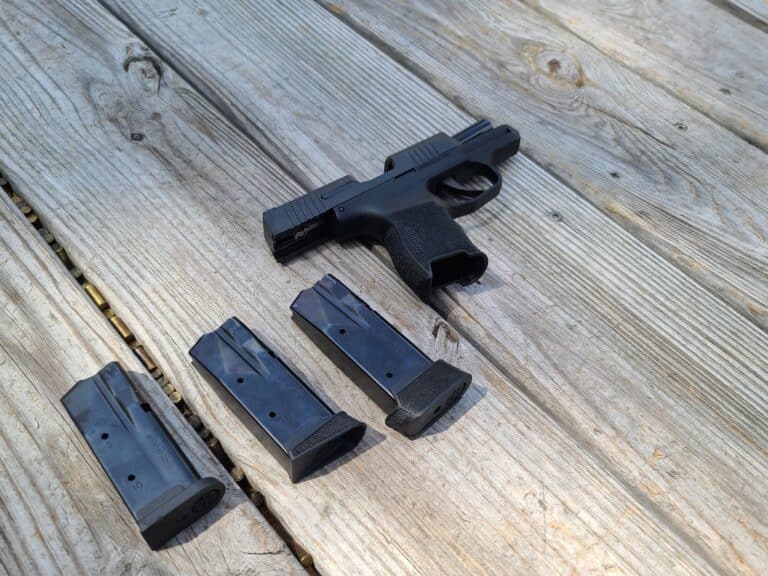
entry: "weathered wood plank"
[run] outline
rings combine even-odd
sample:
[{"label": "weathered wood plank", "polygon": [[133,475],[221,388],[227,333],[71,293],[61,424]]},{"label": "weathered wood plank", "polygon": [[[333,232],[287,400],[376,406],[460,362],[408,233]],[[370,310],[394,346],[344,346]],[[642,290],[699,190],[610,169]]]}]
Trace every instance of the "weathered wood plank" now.
[{"label": "weathered wood plank", "polygon": [[[768,327],[768,285],[763,271],[768,267],[768,200],[760,191],[768,188],[767,156],[523,5],[494,2],[454,5],[450,9],[415,1],[408,9],[379,2],[348,2],[345,19],[381,38],[440,89],[471,112],[514,124],[523,133],[523,150],[581,192],[610,215],[764,327]],[[378,63],[352,52],[359,50],[351,40],[338,49],[349,53],[335,55],[327,33],[323,49],[307,47],[284,25],[273,30],[251,18],[266,19],[252,7],[235,1],[207,11],[202,1],[169,11],[172,3],[109,0],[114,9],[147,32],[156,46],[255,136],[271,138],[272,152],[307,184],[330,180],[343,171],[367,176],[379,170],[383,155],[425,134],[397,118],[407,110],[425,125],[453,128],[423,101],[409,101],[410,94],[398,94]],[[365,113],[364,118],[349,118],[349,109]],[[365,141],[370,154],[353,151]],[[348,76],[339,59],[357,72]]]},{"label": "weathered wood plank", "polygon": [[[492,267],[481,285],[466,290],[452,289],[440,302],[464,333],[478,343],[504,373],[540,402],[613,472],[626,479],[642,500],[693,542],[701,543],[700,552],[726,572],[759,572],[768,554],[759,526],[765,525],[766,509],[760,481],[765,465],[765,335],[615,224],[523,156],[505,174],[508,184],[497,202],[464,222],[476,242],[489,252]],[[280,6],[219,3],[214,11],[201,3],[176,7],[140,2],[114,2],[112,6],[201,88],[308,185],[317,185],[348,171],[360,177],[374,175],[386,154],[440,129],[459,130],[471,119],[321,11],[306,5]],[[627,80],[681,112],[695,134],[720,130],[730,146],[742,146],[752,165],[751,180],[732,180],[748,202],[761,203],[748,187],[765,176],[755,167],[758,151],[592,50],[607,78]],[[612,120],[617,141],[627,146],[641,139],[640,147],[621,164],[621,178],[636,157],[651,156],[651,166],[664,166],[667,148],[643,134],[641,129]],[[726,195],[718,178],[724,164],[712,169],[713,151],[701,150],[702,165],[691,148],[673,164],[698,175],[712,180],[712,189]],[[506,121],[526,95],[501,84],[495,92],[479,81],[473,93],[505,93],[510,99],[493,116]],[[695,209],[668,198],[656,212],[668,223],[675,212],[683,219]],[[559,136],[563,155],[581,157],[589,139]],[[749,243],[759,254],[752,266],[752,285],[765,294],[761,249]],[[642,176],[645,166],[633,176],[640,191],[675,175],[663,172],[655,179]],[[456,71],[468,67],[459,54],[444,58]],[[531,117],[525,134],[546,123]],[[667,236],[679,246],[679,227]],[[564,122],[557,128],[563,133],[577,133]],[[543,23],[529,23],[534,36]],[[616,142],[605,140],[603,149],[616,148]],[[678,127],[663,137],[678,138]],[[648,199],[636,204],[650,211]]]},{"label": "weathered wood plank", "polygon": [[[713,122],[520,3],[481,0],[444,10],[433,3],[414,1],[404,10],[375,2],[340,2],[337,9],[349,9],[344,18],[379,38],[441,90],[472,113],[517,124],[523,135],[522,146],[526,153],[580,191],[601,209],[764,327],[768,327],[768,288],[764,271],[768,266],[768,203],[762,191],[768,187],[768,157]],[[765,82],[768,65],[743,81],[753,87],[744,95],[747,100],[762,86],[762,94],[753,101],[760,110],[768,95]],[[711,49],[729,50],[727,46],[711,44]],[[570,3],[573,10],[585,3]],[[631,3],[630,11],[644,3]]]},{"label": "weathered wood plank", "polygon": [[764,32],[707,0],[677,0],[661,3],[651,0],[628,2],[590,0],[576,3],[565,0],[525,0],[543,13],[631,69],[641,74],[761,148],[768,152],[768,51]]},{"label": "weathered wood plank", "polygon": [[[280,575],[304,572],[287,548],[208,451],[129,350],[90,302],[0,189],[0,405],[0,571],[15,574],[229,574],[234,566],[245,572]],[[118,360],[137,377],[153,405],[199,471],[220,477],[228,488],[224,500],[216,509],[173,540],[161,551],[152,552],[141,537],[132,517],[60,402],[61,396],[78,380],[92,375],[109,361]]]},{"label": "weathered wood plank", "polygon": [[[528,370],[527,351],[516,344],[501,373],[433,311],[416,300],[371,252],[358,245],[346,249],[330,246],[286,267],[275,264],[262,239],[261,209],[299,193],[301,189],[151,53],[139,49],[134,38],[94,3],[42,2],[31,8],[24,3],[12,4],[8,20],[20,36],[0,35],[8,59],[0,62],[0,72],[7,80],[0,91],[0,156],[11,179],[36,208],[89,276],[98,280],[110,302],[155,355],[187,399],[265,495],[275,513],[313,555],[323,573],[547,573],[570,572],[710,573],[722,565],[719,549],[731,545],[712,528],[699,527],[710,519],[731,522],[718,498],[742,507],[745,535],[756,513],[745,485],[764,463],[759,452],[752,453],[753,468],[734,472],[743,495],[725,493],[728,487],[690,484],[697,499],[704,491],[716,505],[716,514],[704,515],[680,499],[663,496],[683,511],[664,510],[639,489],[639,482],[666,483],[664,469],[649,467],[619,433],[605,429],[605,445],[616,443],[610,454],[589,452],[590,438],[572,437],[559,416],[530,396],[528,389],[549,386]],[[243,318],[339,406],[373,425],[360,450],[329,470],[293,486],[225,400],[191,367],[187,351],[197,337],[234,313]],[[412,442],[385,429],[381,411],[306,340],[291,322],[288,306],[295,293],[331,269],[431,355],[446,358],[474,374],[475,384],[453,413],[424,437]],[[432,122],[464,123],[466,118],[412,80],[413,95],[437,104]],[[645,259],[650,256],[609,222],[607,231],[631,247],[630,256]],[[709,458],[693,457],[689,466],[723,467]],[[714,450],[732,447],[731,436],[712,439]],[[711,552],[697,540],[705,530],[717,551]],[[748,537],[738,551],[762,553]],[[348,34],[345,27],[331,19],[334,33]],[[326,14],[311,5],[308,20]],[[415,121],[414,134],[433,128]],[[679,461],[672,445],[671,467]],[[736,443],[735,451],[753,450]],[[519,167],[533,169],[524,158]],[[338,171],[327,163],[320,170]]]},{"label": "weathered wood plank", "polygon": [[765,31],[768,31],[768,2],[765,0],[717,0],[715,1],[733,11],[749,23],[754,25]]}]

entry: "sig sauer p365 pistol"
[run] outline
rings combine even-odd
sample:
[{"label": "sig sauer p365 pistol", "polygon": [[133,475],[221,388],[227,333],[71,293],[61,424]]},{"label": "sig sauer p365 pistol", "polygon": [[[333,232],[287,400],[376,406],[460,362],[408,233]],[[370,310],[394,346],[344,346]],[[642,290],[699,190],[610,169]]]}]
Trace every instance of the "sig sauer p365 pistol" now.
[{"label": "sig sauer p365 pistol", "polygon": [[[343,241],[357,238],[373,240],[387,249],[399,274],[417,295],[427,301],[433,289],[454,282],[468,284],[477,280],[487,268],[487,257],[471,242],[462,229],[453,219],[473,212],[498,194],[503,180],[495,165],[517,153],[519,146],[519,133],[505,124],[495,128],[486,120],[482,120],[453,136],[440,133],[386,158],[383,174],[364,183],[347,176],[275,208],[265,211],[263,215],[265,237],[277,261],[283,261],[331,238]],[[468,185],[479,176],[488,186],[477,189]]]}]

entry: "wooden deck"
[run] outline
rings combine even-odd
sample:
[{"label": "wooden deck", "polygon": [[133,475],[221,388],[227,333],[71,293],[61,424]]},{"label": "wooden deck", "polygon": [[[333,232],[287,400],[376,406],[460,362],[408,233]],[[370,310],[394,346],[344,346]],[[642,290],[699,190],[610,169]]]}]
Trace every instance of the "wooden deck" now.
[{"label": "wooden deck", "polygon": [[[767,574],[768,562],[768,6],[763,0],[643,0],[638,2],[475,0],[467,3],[343,1],[0,0],[0,297],[0,574],[508,574]],[[263,239],[261,211],[347,173],[366,179],[380,172],[385,156],[437,131],[456,132],[478,117],[512,125],[522,133],[522,152],[503,167],[505,183],[499,198],[460,222],[491,262],[478,284],[442,290],[429,307],[409,293],[381,249],[331,243],[285,266],[276,264]],[[72,385],[114,359],[130,369],[197,466],[227,482],[225,502],[159,552],[150,552],[122,502],[58,400]],[[331,403],[370,425],[358,450],[295,486],[235,413],[190,364],[188,350],[198,337],[234,314],[253,327]],[[383,426],[384,414],[309,341],[290,319],[290,300],[326,272],[333,272],[427,352],[474,374],[474,384],[460,403],[424,436],[412,442]]]}]

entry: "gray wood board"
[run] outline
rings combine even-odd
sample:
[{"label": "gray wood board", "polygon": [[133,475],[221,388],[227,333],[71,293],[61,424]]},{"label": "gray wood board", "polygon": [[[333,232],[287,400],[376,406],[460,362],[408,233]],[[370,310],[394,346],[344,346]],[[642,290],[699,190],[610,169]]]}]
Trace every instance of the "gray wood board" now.
[{"label": "gray wood board", "polygon": [[[753,488],[764,467],[764,455],[752,439],[763,430],[746,427],[743,394],[761,396],[730,341],[715,346],[701,336],[713,329],[736,333],[746,348],[759,352],[765,346],[756,330],[522,156],[508,171],[520,180],[499,202],[503,219],[489,232],[519,235],[511,253],[488,249],[497,271],[472,299],[459,289],[441,300],[463,331],[482,336],[484,327],[466,313],[468,303],[478,301],[477,311],[505,324],[508,333],[485,338],[500,372],[448,323],[413,298],[381,261],[359,246],[329,246],[287,267],[277,266],[263,243],[260,214],[263,209],[302,190],[170,70],[97,7],[63,3],[64,8],[35,7],[33,20],[18,6],[14,14],[26,20],[23,49],[11,38],[16,64],[36,81],[4,85],[2,156],[6,171],[142,340],[147,343],[186,398],[264,494],[287,528],[313,553],[323,573],[424,573],[600,571],[669,572],[749,571],[727,563],[742,554],[750,564],[764,557],[764,548],[749,533],[764,513]],[[297,370],[343,408],[374,427],[359,452],[294,487],[221,396],[190,367],[187,350],[197,337],[234,313],[258,330]],[[383,414],[292,326],[287,306],[296,293],[331,269],[433,357],[444,357],[473,373],[476,383],[457,409],[425,437],[411,443],[382,427]],[[402,107],[413,133],[378,128],[385,145],[376,150],[358,139],[361,165],[445,124],[460,127],[470,119],[379,55],[373,62],[381,75],[400,84],[382,95],[402,92]],[[324,12],[310,5],[298,28],[307,36],[299,45],[324,54],[337,82],[350,61],[335,61],[338,54],[359,55],[353,74],[377,52]],[[653,312],[643,282],[649,268],[661,274],[659,301],[670,306],[689,301],[704,308],[700,321],[686,314],[673,318],[683,329],[672,338]],[[293,124],[292,138],[282,146],[305,153],[295,141],[319,148],[304,123],[294,122],[296,86],[264,103]],[[567,207],[573,224],[558,226],[539,203],[555,202]],[[639,286],[608,309],[589,309],[625,289],[624,280],[637,276]],[[607,278],[583,263],[593,250],[615,268]],[[296,17],[292,11],[266,8],[261,21],[275,30],[274,18]],[[650,358],[622,353],[630,340],[654,348]],[[41,18],[58,31],[57,43],[32,32]],[[697,372],[705,372],[701,393],[694,394],[682,385]],[[339,167],[320,156],[306,165],[337,174]],[[342,44],[333,48],[314,32],[315,21]],[[731,470],[725,452],[750,461],[752,467]],[[586,289],[587,302],[568,297],[575,283]],[[718,470],[708,485],[692,472],[697,469]],[[711,375],[703,367],[703,352],[718,359]],[[434,117],[413,117],[423,104],[433,104]],[[561,266],[541,274],[536,263],[554,260]],[[38,116],[24,113],[28,100],[46,111]],[[708,440],[703,446],[690,442],[693,433]],[[265,91],[276,81],[263,73]],[[316,110],[307,104],[308,126]],[[668,423],[670,411],[684,418]],[[638,316],[625,312],[639,304]]]},{"label": "gray wood board", "polygon": [[768,1],[764,0],[715,0],[715,3],[728,9],[748,23],[753,25],[764,31],[768,31]]},{"label": "gray wood board", "polygon": [[[595,47],[730,129],[764,150],[768,150],[768,47],[765,33],[712,2],[705,0],[678,0],[660,3],[653,0],[641,0],[625,3],[590,0],[575,3],[564,0],[525,0],[538,10]],[[712,142],[713,148],[724,146],[723,142]]]},{"label": "gray wood board", "polygon": [[[765,365],[762,359],[766,345],[763,333],[598,212],[593,206],[522,156],[504,172],[508,182],[500,198],[477,215],[463,220],[473,239],[491,255],[491,268],[481,284],[467,290],[452,289],[439,302],[459,329],[483,349],[496,365],[557,417],[576,437],[613,467],[674,524],[735,571],[758,570],[765,561],[765,542],[753,528],[764,522],[766,512],[758,475],[734,484],[727,452],[747,449],[736,460],[765,463],[760,415],[764,409]],[[173,10],[161,4],[115,2],[111,5],[229,115],[305,183],[312,187],[350,171],[359,178],[376,174],[384,156],[438,130],[455,131],[472,120],[328,14],[309,5],[253,6],[237,2],[219,4],[215,11],[200,2]],[[615,78],[627,78],[662,102],[684,112],[693,132],[718,133],[751,159],[751,180],[742,180],[738,193],[759,204],[749,184],[766,176],[755,166],[762,155],[741,140],[593,50],[601,67]],[[689,148],[673,166],[685,161],[689,170],[705,174],[719,187],[723,164],[698,163],[704,152]],[[637,156],[662,154],[663,145],[620,122],[613,127],[629,142],[644,139]],[[720,513],[731,515],[725,503],[744,497],[753,519],[746,530],[743,516],[717,520]],[[751,267],[755,290],[765,293],[761,251]],[[588,142],[559,139],[563,154],[581,155]],[[523,97],[508,86],[499,91],[511,97],[505,109],[512,114]],[[680,208],[676,220],[697,212]],[[702,243],[687,239],[695,255]],[[751,496],[732,486],[751,486]],[[533,24],[551,31],[539,16]],[[685,132],[672,125],[668,137]],[[476,93],[491,93],[478,83]]]},{"label": "gray wood board", "polygon": [[[124,343],[119,338],[1,189],[0,192],[0,407],[0,572],[15,574],[230,574],[233,568],[245,572],[280,575],[304,572],[258,511],[216,461]],[[130,371],[185,453],[202,475],[215,475],[226,484],[226,496],[217,508],[172,540],[159,552],[150,551],[122,500],[59,400],[77,380],[89,377],[115,359]]]},{"label": "gray wood board", "polygon": [[[632,72],[523,4],[484,0],[444,10],[426,2],[413,2],[409,11],[374,2],[348,2],[334,5],[344,19],[386,45],[412,68],[471,113],[514,124],[521,130],[523,150],[640,238],[764,327],[768,326],[768,283],[764,280],[768,262],[768,195],[768,156],[650,82]],[[748,79],[756,92],[765,84],[763,71]],[[649,52],[648,62],[657,58]]]},{"label": "gray wood board", "polygon": [[[288,320],[288,302],[298,290],[341,261],[338,252],[306,264],[298,271],[277,266],[263,245],[259,214],[266,201],[251,190],[268,190],[285,199],[298,191],[295,185],[149,53],[138,50],[132,38],[95,6],[57,5],[46,13],[43,5],[34,8],[34,19],[58,30],[57,42],[51,45],[48,35],[36,36],[21,7],[14,11],[18,28],[24,31],[24,51],[16,44],[14,55],[47,54],[44,65],[23,58],[23,65],[40,83],[24,83],[21,92],[6,92],[9,101],[48,104],[42,121],[31,122],[22,105],[7,106],[2,128],[12,133],[2,151],[8,173],[24,194],[32,200],[87,273],[100,281],[106,296],[142,341],[150,342],[185,397],[264,492],[276,513],[312,552],[324,573],[410,572],[465,573],[475,567],[498,573],[533,565],[544,571],[638,564],[635,558],[656,553],[687,571],[708,570],[686,543],[635,502],[634,496],[606,472],[550,419],[490,366],[430,310],[413,299],[366,250],[344,251],[343,280],[368,276],[367,297],[385,301],[399,324],[430,353],[456,362],[474,373],[476,385],[452,417],[460,420],[445,419],[433,434],[413,443],[382,428],[383,414],[307,342]],[[378,425],[356,458],[348,457],[321,476],[294,487],[224,400],[190,366],[187,351],[196,338],[235,312],[240,315],[313,382],[319,382],[351,411]],[[629,508],[646,533],[638,538],[635,525],[606,537],[605,519],[619,519]],[[549,551],[541,517],[544,507],[562,531],[556,551]],[[472,410],[482,398],[483,412]],[[164,71],[158,91],[158,66]],[[69,103],[61,110],[50,101]],[[589,542],[588,552],[573,553]]]}]

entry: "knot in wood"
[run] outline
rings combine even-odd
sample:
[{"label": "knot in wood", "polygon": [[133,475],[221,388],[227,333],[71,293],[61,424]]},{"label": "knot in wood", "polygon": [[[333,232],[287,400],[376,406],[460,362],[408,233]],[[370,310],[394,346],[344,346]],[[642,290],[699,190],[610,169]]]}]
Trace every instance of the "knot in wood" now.
[{"label": "knot in wood", "polygon": [[586,81],[583,70],[579,62],[572,56],[565,51],[549,48],[542,48],[535,54],[534,63],[537,70],[552,79],[577,87],[582,87]]},{"label": "knot in wood", "polygon": [[139,72],[144,80],[152,81],[159,89],[159,83],[163,73],[162,63],[159,58],[144,45],[133,41],[126,46],[126,56],[122,63],[124,71],[129,72],[133,65],[139,66]]}]

